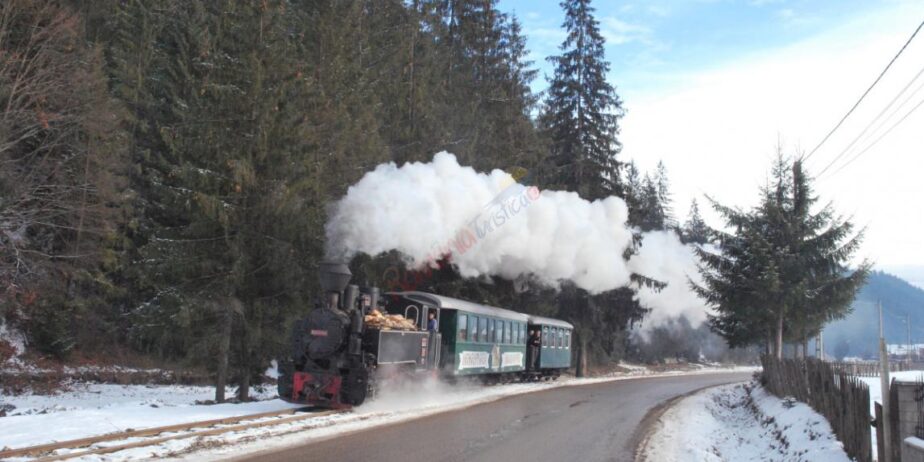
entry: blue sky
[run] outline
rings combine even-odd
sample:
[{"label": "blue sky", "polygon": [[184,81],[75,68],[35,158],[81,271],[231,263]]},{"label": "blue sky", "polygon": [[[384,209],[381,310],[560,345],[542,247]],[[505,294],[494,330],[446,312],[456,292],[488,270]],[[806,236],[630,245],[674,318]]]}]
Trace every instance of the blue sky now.
[{"label": "blue sky", "polygon": [[[851,0],[678,0],[674,1],[598,1],[593,3],[601,29],[607,41],[606,52],[612,66],[610,78],[630,107],[632,102],[628,96],[656,89],[660,86],[672,84],[678,73],[686,73],[699,68],[713,67],[745,55],[797,42],[848,20],[882,8],[889,1]],[[561,28],[564,13],[556,0],[500,0],[499,7],[502,11],[515,13],[523,24],[532,58],[541,75],[533,85],[539,91],[547,86],[543,74],[551,75],[551,68],[544,58],[557,53],[565,34]]]},{"label": "blue sky", "polygon": [[[593,2],[606,41],[606,57],[611,63],[610,82],[615,85],[628,113],[621,121],[622,160],[634,160],[643,171],[651,171],[659,161],[665,161],[671,181],[678,218],[683,220],[693,198],[704,204],[706,194],[729,206],[749,207],[756,202],[758,188],[766,182],[769,165],[779,148],[790,157],[811,150],[858,99],[924,18],[924,0],[724,0],[628,1]],[[914,265],[924,267],[924,246],[920,246],[920,230],[924,225],[924,207],[908,207],[906,200],[924,199],[924,184],[919,177],[924,168],[924,111],[907,111],[924,99],[924,77],[915,77],[924,67],[924,37],[922,33],[846,122],[807,162],[808,173],[820,175],[815,185],[823,202],[833,201],[837,210],[868,230],[861,254],[883,266]],[[500,0],[499,9],[519,16],[531,55],[541,74],[552,74],[545,57],[556,54],[565,34],[561,29],[563,14],[557,1]],[[547,87],[544,77],[533,83],[537,91]],[[888,104],[895,98],[908,104],[889,109]],[[706,220],[717,226],[718,219],[707,212]],[[918,93],[900,94],[906,84]],[[889,115],[873,125],[881,111]],[[908,113],[901,124],[888,128]]]}]

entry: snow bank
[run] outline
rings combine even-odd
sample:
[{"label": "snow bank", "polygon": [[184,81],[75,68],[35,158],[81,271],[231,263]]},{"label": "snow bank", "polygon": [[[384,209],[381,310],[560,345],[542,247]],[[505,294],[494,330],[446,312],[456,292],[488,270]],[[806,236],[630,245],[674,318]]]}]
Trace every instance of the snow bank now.
[{"label": "snow bank", "polygon": [[744,461],[749,460],[778,461],[848,462],[850,461],[825,418],[803,403],[783,401],[771,395],[758,385],[752,383],[716,387],[698,393],[682,400],[665,412],[656,424],[655,429],[643,445],[641,459],[654,462],[719,461]]}]

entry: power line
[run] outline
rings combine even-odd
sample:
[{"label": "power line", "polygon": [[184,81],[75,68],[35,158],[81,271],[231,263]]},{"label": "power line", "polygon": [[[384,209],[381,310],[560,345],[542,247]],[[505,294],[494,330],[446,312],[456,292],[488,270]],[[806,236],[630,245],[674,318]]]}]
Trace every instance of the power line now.
[{"label": "power line", "polygon": [[862,155],[874,146],[905,120],[916,110],[924,104],[924,98],[898,121],[885,132],[869,145],[850,159],[837,170],[831,174],[832,176],[845,168]]},{"label": "power line", "polygon": [[924,21],[922,21],[898,52],[891,60],[871,85],[866,90],[851,108],[821,141],[803,160],[806,161],[818,150],[845,121],[875,86],[882,78],[892,65],[903,52],[915,37],[924,25]]},{"label": "power line", "polygon": [[[924,66],[891,101],[876,116],[851,142],[851,143],[823,168],[818,175],[820,177],[823,173],[829,169],[842,157],[848,153],[861,138],[866,134],[869,129],[879,121],[882,117],[895,103],[918,79],[924,72]],[[871,136],[876,134],[895,114],[903,108],[905,104],[919,92],[924,85],[920,85],[893,111],[889,115],[886,119],[873,130]]]}]

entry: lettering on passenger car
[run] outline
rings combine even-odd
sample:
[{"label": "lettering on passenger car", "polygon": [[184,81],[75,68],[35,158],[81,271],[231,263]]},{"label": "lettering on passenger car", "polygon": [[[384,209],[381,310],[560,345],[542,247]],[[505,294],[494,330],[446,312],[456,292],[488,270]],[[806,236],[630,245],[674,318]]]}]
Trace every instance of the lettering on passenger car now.
[{"label": "lettering on passenger car", "polygon": [[458,370],[474,368],[489,368],[489,352],[464,351],[459,354]]}]

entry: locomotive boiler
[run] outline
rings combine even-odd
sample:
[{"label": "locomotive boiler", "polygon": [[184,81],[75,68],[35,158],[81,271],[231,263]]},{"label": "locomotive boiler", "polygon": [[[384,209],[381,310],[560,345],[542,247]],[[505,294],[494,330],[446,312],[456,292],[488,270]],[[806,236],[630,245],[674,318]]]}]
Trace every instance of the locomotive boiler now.
[{"label": "locomotive boiler", "polygon": [[440,333],[425,331],[425,314],[416,309],[414,322],[401,328],[367,325],[363,320],[380,305],[380,295],[377,287],[360,287],[349,284],[352,274],[346,264],[325,262],[320,265],[319,278],[323,293],[314,309],[303,319],[295,323],[292,334],[292,356],[282,362],[278,385],[280,398],[292,402],[333,408],[361,405],[375,389],[375,382],[388,373],[418,374],[435,370],[439,363]]}]

